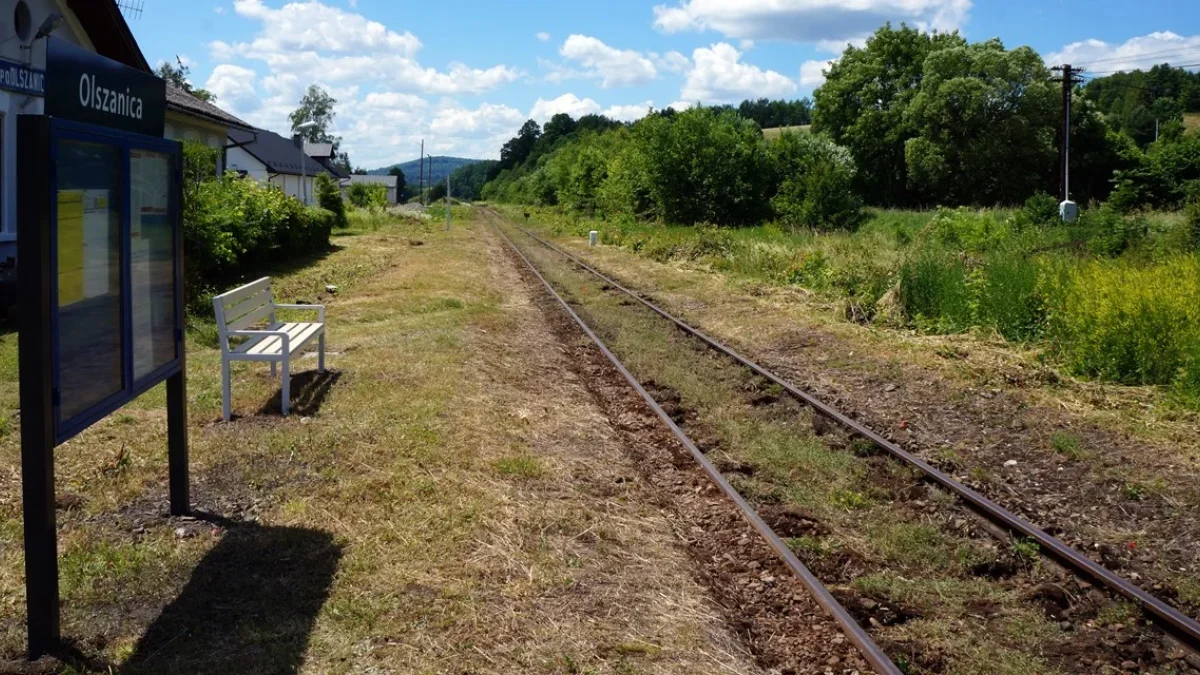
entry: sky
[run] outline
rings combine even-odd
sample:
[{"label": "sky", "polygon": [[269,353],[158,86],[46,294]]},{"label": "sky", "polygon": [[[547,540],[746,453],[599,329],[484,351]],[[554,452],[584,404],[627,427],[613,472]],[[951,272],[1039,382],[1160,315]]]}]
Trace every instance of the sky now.
[{"label": "sky", "polygon": [[500,148],[530,117],[542,123],[557,113],[602,113],[628,122],[654,108],[738,102],[747,98],[797,98],[807,96],[823,81],[823,68],[849,44],[858,44],[886,21],[945,31],[957,30],[973,42],[998,37],[1010,48],[1027,44],[1041,53],[1048,65],[1070,62],[1097,74],[1161,63],[1200,64],[1200,2],[1189,0],[869,0],[569,0],[417,2],[395,0],[146,0],[143,14],[128,21],[151,65],[178,58],[190,67],[192,84],[216,93],[218,106],[255,125],[288,135],[288,116],[310,84],[320,84],[338,100],[333,128],[354,165],[372,169],[416,158],[423,138],[427,154],[497,159]]}]

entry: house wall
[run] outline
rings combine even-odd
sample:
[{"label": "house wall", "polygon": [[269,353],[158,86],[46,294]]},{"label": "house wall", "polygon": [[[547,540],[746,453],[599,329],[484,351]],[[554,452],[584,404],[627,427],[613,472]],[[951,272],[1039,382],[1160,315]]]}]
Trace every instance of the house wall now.
[{"label": "house wall", "polygon": [[[187,140],[200,142],[219,151],[223,149],[227,142],[228,128],[216,123],[212,123],[172,111],[168,111],[164,131],[164,138],[182,141]],[[218,174],[223,172],[227,162],[222,153],[218,158]]]},{"label": "house wall", "polygon": [[[0,263],[16,255],[16,221],[17,203],[16,178],[18,170],[17,155],[17,116],[23,114],[42,114],[44,110],[44,98],[4,90],[0,90],[0,154]],[[24,50],[16,36],[12,18],[18,0],[0,0],[0,56],[20,63],[31,57],[31,66],[45,70],[47,40],[38,40],[30,50]],[[94,47],[72,13],[63,3],[56,0],[25,0],[31,15],[31,32],[35,31],[52,11],[62,15],[67,19],[54,31],[54,36],[93,51]]]},{"label": "house wall", "polygon": [[226,152],[226,167],[231,170],[243,171],[247,172],[248,176],[259,182],[268,182],[270,174],[265,165],[243,148],[231,147]]}]

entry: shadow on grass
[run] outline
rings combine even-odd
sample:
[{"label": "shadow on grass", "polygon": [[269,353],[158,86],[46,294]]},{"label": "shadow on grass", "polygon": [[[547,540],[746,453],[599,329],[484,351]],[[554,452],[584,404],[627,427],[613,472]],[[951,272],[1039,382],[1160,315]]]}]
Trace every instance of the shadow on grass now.
[{"label": "shadow on grass", "polygon": [[[290,407],[289,414],[307,417],[315,415],[324,403],[331,389],[340,379],[342,375],[341,371],[329,369],[324,374],[314,370],[292,374],[290,386]],[[281,415],[282,390],[280,389],[258,411],[257,415]]]},{"label": "shadow on grass", "polygon": [[212,673],[217,674],[252,673],[261,675],[299,672],[317,616],[328,597],[342,552],[330,533],[317,530],[235,524],[197,566],[184,590],[151,625],[120,672],[127,675]]}]

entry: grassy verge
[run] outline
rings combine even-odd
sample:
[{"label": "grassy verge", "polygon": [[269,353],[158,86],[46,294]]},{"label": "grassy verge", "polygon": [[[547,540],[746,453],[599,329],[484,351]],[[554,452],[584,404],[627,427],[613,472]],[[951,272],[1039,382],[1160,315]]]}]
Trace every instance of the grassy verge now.
[{"label": "grassy verge", "polygon": [[[447,233],[420,223],[390,221],[368,235],[338,237],[340,248],[312,265],[276,277],[279,300],[321,300],[328,305],[330,377],[315,377],[315,359],[300,362],[293,383],[298,415],[277,417],[278,384],[263,366],[240,365],[234,368],[234,424],[220,424],[219,354],[203,338],[203,323],[189,334],[189,401],[194,503],[205,519],[167,519],[165,511],[165,418],[161,391],[151,392],[56,451],[64,632],[85,658],[59,672],[187,673],[346,672],[717,672],[754,672],[685,566],[667,524],[634,484],[621,484],[622,455],[581,386],[562,381],[542,355],[555,352],[511,267],[491,249],[489,231],[467,219]],[[0,666],[25,649],[18,437],[9,423],[0,442]],[[0,345],[1,404],[10,420],[16,405],[16,338],[6,335]]]},{"label": "grassy verge", "polygon": [[[1040,564],[1036,544],[997,541],[976,527],[947,494],[921,483],[907,468],[870,455],[852,441],[824,431],[818,436],[808,411],[780,398],[781,393],[698,347],[660,319],[594,280],[569,268],[562,259],[525,239],[525,250],[555,285],[564,291],[594,328],[783,537],[874,633],[908,672],[985,673],[1093,672],[1123,663],[1122,652],[1103,646],[1114,631],[1156,645],[1161,637],[1144,633],[1142,627],[1116,619],[1122,605],[1102,595],[1076,605],[1069,621],[1054,616],[1040,600],[1047,586],[1073,587],[1073,582]],[[1173,665],[1145,672],[1176,672]]]}]

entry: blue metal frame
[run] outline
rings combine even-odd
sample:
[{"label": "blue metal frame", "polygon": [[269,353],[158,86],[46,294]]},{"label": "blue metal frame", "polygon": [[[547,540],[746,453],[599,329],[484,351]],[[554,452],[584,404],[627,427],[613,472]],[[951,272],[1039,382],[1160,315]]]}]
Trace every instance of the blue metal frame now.
[{"label": "blue metal frame", "polygon": [[[54,119],[51,128],[50,151],[52,159],[58,157],[59,141],[63,139],[96,143],[121,148],[121,165],[120,276],[122,315],[121,353],[123,386],[121,390],[71,418],[62,420],[60,388],[59,336],[57,199],[51,199],[50,210],[50,270],[52,305],[52,335],[55,445],[63,443],[156,385],[181,371],[183,348],[183,315],[181,205],[178,201],[181,146],[175,141],[64,120]],[[173,235],[175,298],[175,359],[134,382],[133,360],[131,225],[131,154],[135,149],[163,153],[171,158],[169,179],[171,183],[169,208]],[[58,195],[57,169],[51,168],[51,195]]]}]

